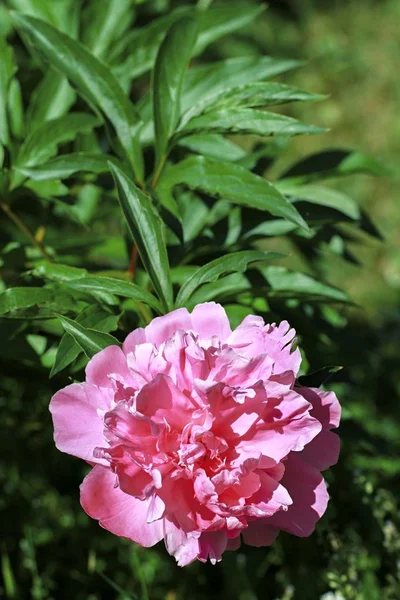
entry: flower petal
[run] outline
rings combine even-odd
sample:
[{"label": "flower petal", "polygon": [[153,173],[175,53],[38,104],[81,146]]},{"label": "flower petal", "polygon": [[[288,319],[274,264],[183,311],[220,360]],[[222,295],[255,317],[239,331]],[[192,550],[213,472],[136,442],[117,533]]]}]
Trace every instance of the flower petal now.
[{"label": "flower petal", "polygon": [[122,349],[117,346],[110,346],[105,348],[94,356],[89,362],[86,367],[86,381],[91,384],[101,387],[111,387],[110,375],[118,374],[123,380],[125,385],[135,387],[135,383],[127,364],[126,357]]},{"label": "flower petal", "polygon": [[117,535],[131,540],[145,547],[153,546],[163,538],[164,532],[162,519],[151,523],[146,522],[151,500],[141,501],[123,492],[115,486],[116,476],[108,469],[101,466],[95,466],[80,486],[82,506],[89,516],[100,521],[100,525],[109,531]]},{"label": "flower petal", "polygon": [[165,342],[179,329],[186,330],[192,329],[192,321],[189,313],[186,308],[181,308],[164,315],[153,319],[149,325],[145,329],[146,337],[148,342],[151,342],[157,346]]},{"label": "flower petal", "polygon": [[231,333],[231,330],[228,318],[225,311],[221,305],[214,302],[208,302],[197,305],[193,310],[191,317],[194,331],[198,332],[201,339],[209,339],[216,335],[222,342],[228,338]]},{"label": "flower petal", "polygon": [[110,408],[111,395],[105,389],[100,390],[93,386],[86,383],[74,383],[57,392],[53,397],[50,404],[50,411],[52,415],[54,427],[54,438],[56,446],[59,450],[91,462],[103,464],[108,464],[104,459],[94,458],[93,453],[96,446],[104,445],[103,431],[104,427],[102,417],[98,411],[104,412]]}]

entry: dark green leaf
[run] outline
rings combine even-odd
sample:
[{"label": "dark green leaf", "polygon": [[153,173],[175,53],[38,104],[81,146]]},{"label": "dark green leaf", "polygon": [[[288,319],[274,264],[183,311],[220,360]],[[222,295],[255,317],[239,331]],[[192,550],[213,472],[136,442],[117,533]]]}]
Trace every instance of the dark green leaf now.
[{"label": "dark green leaf", "polygon": [[212,97],[225,90],[267,79],[297,67],[302,64],[298,61],[282,59],[276,59],[266,56],[246,56],[248,57],[233,58],[190,69],[185,79],[182,97],[182,111],[185,112],[208,97]]},{"label": "dark green leaf", "polygon": [[272,252],[250,251],[242,251],[229,254],[219,258],[201,267],[184,283],[179,292],[176,299],[176,306],[180,307],[185,305],[197,288],[204,284],[216,281],[223,275],[234,272],[244,272],[250,263],[272,260],[285,257],[281,254]]},{"label": "dark green leaf", "polygon": [[90,132],[94,127],[98,127],[100,123],[98,119],[90,114],[82,113],[71,113],[64,116],[45,122],[28,136],[21,148],[16,161],[16,167],[30,167],[38,165],[46,161],[57,152],[57,146],[62,143],[74,140],[79,132]]},{"label": "dark green leaf", "polygon": [[78,153],[64,154],[48,162],[43,163],[39,166],[30,168],[24,166],[18,167],[18,170],[26,176],[38,181],[53,179],[62,179],[70,177],[76,173],[80,172],[103,173],[109,171],[108,162],[112,162],[122,167],[122,163],[111,156],[103,154],[94,154],[83,152],[76,152]]},{"label": "dark green leaf", "polygon": [[[106,311],[97,305],[92,305],[85,308],[76,318],[76,322],[87,328],[94,328],[98,331],[108,333],[116,329],[119,321],[119,316]],[[66,332],[61,339],[57,352],[54,364],[49,377],[53,377],[72,363],[78,357],[82,350],[80,346],[75,342],[73,337]]]},{"label": "dark green leaf", "polygon": [[301,200],[327,207],[332,208],[344,214],[354,220],[360,219],[360,211],[354,200],[342,192],[320,185],[297,185],[293,183],[283,181],[275,185],[281,192],[293,197],[294,201]]},{"label": "dark green leaf", "polygon": [[339,372],[343,370],[343,366],[326,366],[316,371],[299,377],[297,382],[302,386],[311,387],[315,387],[319,388],[330,380]]},{"label": "dark green leaf", "polygon": [[128,298],[141,302],[154,308],[157,312],[161,314],[161,307],[159,302],[151,293],[137,285],[123,280],[107,277],[86,276],[69,280],[66,284],[73,289],[89,293],[101,291]]},{"label": "dark green leaf", "polygon": [[106,347],[114,345],[121,346],[120,342],[115,338],[109,334],[89,328],[83,326],[77,322],[61,315],[57,315],[61,322],[66,332],[72,336],[75,341],[80,347],[89,359]]},{"label": "dark green leaf", "polygon": [[14,138],[20,139],[23,137],[25,125],[23,103],[21,87],[17,78],[13,78],[10,83],[8,94],[8,109],[11,133]]},{"label": "dark green leaf", "polygon": [[55,68],[64,74],[90,104],[100,109],[106,119],[112,123],[139,181],[143,180],[143,160],[138,139],[141,123],[140,118],[133,105],[123,91],[119,83],[106,64],[94,56],[81,44],[47,24],[39,20],[13,12],[13,20],[17,28],[29,36],[33,44],[50,63]]},{"label": "dark green leaf", "polygon": [[118,3],[113,0],[103,0],[100,8],[97,2],[92,3],[85,15],[86,19],[85,27],[83,31],[83,37],[82,41],[96,57],[106,57],[108,49],[113,41],[119,39],[120,36],[124,34],[131,24],[134,11],[131,0],[118,0]]},{"label": "dark green leaf", "polygon": [[35,266],[32,270],[32,274],[36,277],[44,278],[49,280],[63,282],[79,278],[82,278],[88,275],[87,270],[85,269],[44,261]]},{"label": "dark green leaf", "polygon": [[291,117],[261,110],[241,108],[222,108],[208,112],[189,121],[184,127],[179,129],[176,138],[189,134],[190,132],[197,133],[211,132],[235,134],[239,133],[244,134],[251,134],[262,136],[282,135],[289,136],[305,134],[317,134],[322,133],[326,130],[315,126],[305,124]]},{"label": "dark green leaf", "polygon": [[[10,318],[47,318],[54,317],[54,312],[63,309],[66,311],[73,311],[80,310],[81,306],[72,296],[50,288],[28,287],[15,287],[8,289],[0,295],[0,315]],[[38,311],[37,308],[46,310]],[[27,309],[36,309],[34,310],[25,310]]]},{"label": "dark green leaf", "polygon": [[7,102],[9,85],[15,69],[13,58],[13,53],[11,48],[7,43],[5,39],[0,34],[0,116],[0,144],[7,146],[9,142],[9,128],[7,112]]},{"label": "dark green leaf", "polygon": [[160,47],[156,60],[153,77],[153,105],[155,132],[156,160],[156,169],[165,158],[169,141],[175,131],[180,115],[180,100],[183,80],[197,36],[197,24],[193,19],[183,18],[173,24],[167,33]]},{"label": "dark green leaf", "polygon": [[156,291],[166,310],[171,310],[173,301],[172,288],[169,271],[169,264],[167,251],[162,232],[162,225],[152,203],[151,198],[138,189],[130,179],[117,167],[109,164],[118,190],[119,200],[134,241],[137,247],[140,257]]},{"label": "dark green leaf", "polygon": [[165,170],[156,189],[160,196],[171,195],[175,185],[184,184],[193,189],[199,189],[213,196],[222,197],[236,204],[246,206],[260,210],[267,211],[276,216],[284,218],[308,230],[307,225],[292,204],[272,185],[264,179],[235,164],[215,161],[199,156],[193,156]]},{"label": "dark green leaf", "polygon": [[295,88],[285,85],[273,82],[254,82],[252,83],[226,89],[219,90],[215,95],[209,95],[198,102],[182,116],[181,127],[193,118],[206,112],[220,108],[248,108],[272,106],[297,101],[314,101],[323,99],[325,96],[314,94]]},{"label": "dark green leaf", "polygon": [[27,113],[28,129],[32,131],[38,128],[39,125],[46,121],[58,118],[65,114],[73,104],[76,98],[76,94],[69,84],[67,79],[58,72],[53,69],[49,69],[31,96],[30,102]]}]

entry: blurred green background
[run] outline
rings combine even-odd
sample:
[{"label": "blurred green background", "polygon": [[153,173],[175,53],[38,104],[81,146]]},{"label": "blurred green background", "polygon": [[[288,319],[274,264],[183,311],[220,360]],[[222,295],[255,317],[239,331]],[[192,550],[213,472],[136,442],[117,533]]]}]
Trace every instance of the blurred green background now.
[{"label": "blurred green background", "polygon": [[[312,538],[302,540],[282,534],[271,549],[253,549],[227,554],[218,566],[196,564],[181,570],[162,548],[140,549],[107,533],[85,515],[78,503],[78,487],[86,470],[79,461],[61,454],[54,448],[48,406],[50,396],[64,383],[60,378],[49,382],[46,371],[5,363],[0,384],[2,425],[0,469],[1,561],[3,579],[0,597],[14,598],[98,600],[111,599],[200,600],[204,599],[275,600],[398,600],[400,596],[400,521],[399,516],[400,436],[399,409],[400,370],[400,223],[398,166],[400,162],[400,37],[399,33],[400,7],[398,0],[308,1],[275,2],[255,25],[210,47],[209,58],[254,52],[254,46],[273,56],[307,59],[307,65],[285,79],[305,89],[330,95],[325,102],[291,108],[293,116],[331,129],[325,136],[300,137],[292,143],[277,171],[307,153],[330,147],[345,147],[363,151],[386,165],[392,177],[375,179],[361,175],[337,182],[365,208],[384,238],[382,242],[360,233],[351,245],[354,265],[328,250],[319,257],[319,268],[327,280],[345,288],[359,307],[351,310],[335,330],[326,332],[334,343],[305,336],[307,358],[314,369],[328,362],[346,367],[332,385],[343,403],[342,450],[340,462],[328,475],[332,503]],[[298,313],[284,315],[305,330]],[[167,3],[154,1],[159,9]],[[6,362],[7,348],[1,353]]]}]

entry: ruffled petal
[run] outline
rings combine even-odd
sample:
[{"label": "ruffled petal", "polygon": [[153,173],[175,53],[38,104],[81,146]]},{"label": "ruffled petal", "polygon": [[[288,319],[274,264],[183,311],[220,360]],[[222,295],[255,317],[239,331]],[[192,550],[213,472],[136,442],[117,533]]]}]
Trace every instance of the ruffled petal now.
[{"label": "ruffled petal", "polygon": [[149,325],[145,329],[147,341],[159,346],[170,338],[178,329],[188,330],[192,329],[192,321],[189,313],[186,308],[181,308],[164,315],[153,319]]},{"label": "ruffled petal", "polygon": [[109,346],[98,353],[90,360],[86,367],[86,381],[91,384],[101,387],[111,387],[110,375],[116,375],[120,377],[126,386],[135,386],[135,382],[128,367],[125,354],[119,346]]},{"label": "ruffled petal", "polygon": [[231,330],[228,318],[225,311],[221,305],[213,302],[207,302],[196,306],[193,310],[191,317],[193,326],[193,330],[197,332],[202,339],[209,339],[216,335],[222,343],[228,338],[231,333]]}]

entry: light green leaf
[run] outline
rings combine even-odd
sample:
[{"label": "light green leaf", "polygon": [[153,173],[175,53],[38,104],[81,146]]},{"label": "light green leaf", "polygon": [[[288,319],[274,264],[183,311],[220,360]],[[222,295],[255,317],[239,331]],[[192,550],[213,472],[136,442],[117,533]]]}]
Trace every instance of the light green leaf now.
[{"label": "light green leaf", "polygon": [[317,280],[313,277],[305,273],[290,270],[282,266],[267,266],[258,268],[268,283],[271,289],[267,292],[269,297],[301,298],[305,297],[309,300],[330,300],[342,302],[349,302],[348,296],[341,290]]},{"label": "light green leaf", "polygon": [[246,152],[236,144],[225,138],[221,135],[212,133],[208,134],[190,135],[179,140],[179,145],[188,149],[197,154],[201,154],[211,158],[220,159],[222,156],[225,161],[234,161],[242,159],[246,156]]},{"label": "light green leaf", "polygon": [[118,191],[120,204],[143,264],[162,303],[165,310],[171,310],[173,302],[172,285],[170,280],[168,255],[162,232],[162,225],[152,204],[152,200],[136,187],[132,181],[117,167],[110,163],[110,169],[113,175]]},{"label": "light green leaf", "polygon": [[107,51],[113,41],[119,39],[131,25],[134,13],[131,0],[103,0],[100,8],[97,2],[93,2],[85,14],[85,24],[82,41],[95,56],[106,58]]},{"label": "light green leaf", "polygon": [[172,191],[175,185],[184,184],[193,189],[199,189],[213,196],[222,197],[236,204],[269,212],[274,215],[290,221],[308,230],[307,225],[295,208],[274,186],[264,179],[235,164],[215,161],[199,156],[195,156],[184,160],[165,170],[156,189],[159,195],[172,195]]},{"label": "light green leaf", "polygon": [[325,96],[306,92],[302,90],[278,83],[272,82],[252,82],[252,83],[230,88],[221,89],[213,95],[209,95],[198,102],[183,115],[181,122],[181,128],[194,117],[218,108],[242,108],[265,107],[288,103],[298,101],[316,101],[325,98]]},{"label": "light green leaf", "polygon": [[31,272],[36,277],[47,279],[53,281],[63,282],[79,278],[83,278],[89,274],[86,269],[79,268],[66,265],[42,261],[33,268]]},{"label": "light green leaf", "polygon": [[193,19],[183,18],[173,24],[168,31],[160,47],[156,60],[153,77],[153,107],[155,130],[156,164],[156,170],[164,162],[169,140],[175,131],[180,115],[180,99],[183,80],[197,36],[197,25]]},{"label": "light green leaf", "polygon": [[120,342],[114,337],[109,334],[89,328],[87,328],[77,322],[59,314],[57,316],[61,322],[66,332],[72,336],[75,341],[80,347],[89,359],[106,347],[114,345],[121,346]]},{"label": "light green leaf", "polygon": [[70,288],[89,293],[100,292],[106,292],[134,300],[150,306],[155,309],[158,313],[162,313],[160,304],[156,298],[148,291],[133,283],[119,279],[107,277],[86,276],[84,277],[71,279],[65,283]]},{"label": "light green leaf", "polygon": [[65,77],[53,69],[49,69],[46,73],[41,81],[32,94],[27,112],[28,129],[32,131],[45,121],[58,118],[65,114],[75,102],[76,95]]},{"label": "light green leaf", "polygon": [[118,81],[107,65],[93,55],[81,44],[42,21],[13,12],[12,17],[17,28],[29,36],[34,46],[45,58],[55,68],[67,77],[84,99],[101,111],[105,118],[112,123],[117,133],[119,140],[129,159],[138,180],[143,181],[143,158],[138,140],[141,123],[140,118],[133,105],[122,89]]},{"label": "light green leaf", "polygon": [[[106,333],[113,331],[117,328],[120,315],[114,315],[110,312],[106,311],[98,305],[92,305],[85,308],[76,318],[76,322],[87,328],[94,328],[98,331]],[[50,375],[52,378],[72,363],[80,354],[82,350],[70,334],[65,333],[61,339]]]},{"label": "light green leaf", "polygon": [[71,113],[58,118],[44,122],[41,126],[30,134],[26,139],[19,152],[16,162],[16,167],[30,167],[38,165],[46,161],[57,152],[57,146],[59,144],[74,140],[79,132],[90,131],[95,127],[100,125],[99,119],[89,114],[83,113]]},{"label": "light green leaf", "polygon": [[291,136],[305,134],[317,134],[322,133],[327,130],[311,125],[305,124],[291,117],[266,111],[244,108],[221,108],[206,113],[191,120],[183,127],[179,128],[178,132],[174,137],[174,141],[191,132],[196,133],[210,132],[235,134],[239,133],[244,134],[252,134],[260,136],[267,136],[280,135]]},{"label": "light green leaf", "polygon": [[204,284],[216,281],[223,275],[234,272],[239,273],[244,272],[249,264],[269,260],[283,258],[284,255],[273,252],[249,251],[242,251],[229,254],[216,259],[201,267],[184,283],[179,292],[176,299],[176,306],[180,307],[185,305],[195,291]]},{"label": "light green leaf", "polygon": [[322,185],[298,185],[288,182],[283,181],[276,183],[276,187],[283,193],[293,197],[294,202],[301,200],[314,204],[329,207],[341,212],[353,220],[358,220],[360,217],[360,211],[354,200],[344,193],[327,187]]},{"label": "light green leaf", "polygon": [[14,138],[22,138],[24,134],[24,113],[21,87],[19,81],[15,78],[13,78],[10,83],[8,94],[8,105],[9,121],[11,132]]}]

